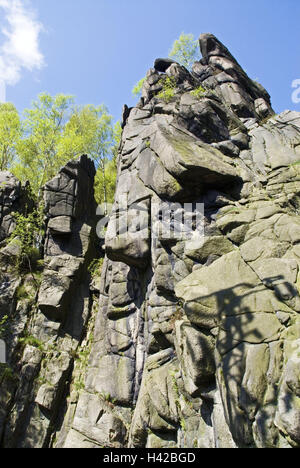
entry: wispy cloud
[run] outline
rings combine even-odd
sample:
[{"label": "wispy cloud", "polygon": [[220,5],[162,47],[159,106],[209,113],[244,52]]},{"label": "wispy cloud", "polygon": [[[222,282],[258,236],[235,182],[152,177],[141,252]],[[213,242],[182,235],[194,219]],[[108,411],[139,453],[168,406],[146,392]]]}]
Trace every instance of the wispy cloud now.
[{"label": "wispy cloud", "polygon": [[31,71],[35,68],[40,69],[44,64],[44,57],[40,50],[39,41],[40,34],[43,29],[42,24],[38,21],[30,4],[27,0],[0,0],[0,30],[4,40],[0,47],[0,90],[5,93],[5,87],[7,84],[12,85],[16,84],[20,79],[22,75],[22,70],[26,69]]}]

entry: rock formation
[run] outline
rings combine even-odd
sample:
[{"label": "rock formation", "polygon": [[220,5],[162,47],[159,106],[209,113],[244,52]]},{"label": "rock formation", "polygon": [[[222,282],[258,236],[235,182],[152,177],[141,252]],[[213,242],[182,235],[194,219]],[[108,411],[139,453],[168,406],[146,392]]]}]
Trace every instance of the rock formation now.
[{"label": "rock formation", "polygon": [[13,268],[13,255],[17,255],[10,243],[5,242],[14,228],[12,211],[22,211],[25,189],[7,172],[0,175],[1,289],[0,316],[10,315],[6,335],[8,365],[0,367],[0,442],[3,447],[300,447],[300,113],[287,111],[275,116],[267,90],[249,78],[226,48],[211,33],[199,37],[203,58],[194,64],[192,73],[170,59],[158,59],[145,77],[142,96],[135,108],[124,108],[123,132],[118,162],[117,192],[105,235],[105,254],[101,276],[92,278],[90,264],[104,254],[96,235],[96,210],[93,196],[94,167],[87,157],[69,163],[44,188],[46,231],[43,246],[44,265],[38,286],[30,274],[20,277]]}]

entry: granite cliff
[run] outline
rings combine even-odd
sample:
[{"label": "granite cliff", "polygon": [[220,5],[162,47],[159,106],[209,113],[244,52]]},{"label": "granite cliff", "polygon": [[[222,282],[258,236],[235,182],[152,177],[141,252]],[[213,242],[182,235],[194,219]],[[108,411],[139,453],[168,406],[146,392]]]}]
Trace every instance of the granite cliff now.
[{"label": "granite cliff", "polygon": [[[209,33],[199,36],[202,59],[194,64],[192,72],[168,59],[158,59],[147,73],[139,103],[133,108],[124,107],[122,139],[119,152],[116,196],[103,241],[99,240],[100,231],[93,194],[94,166],[86,156],[67,164],[44,188],[45,235],[40,244],[43,261],[38,282],[32,272],[21,275],[15,268],[19,244],[8,240],[15,227],[13,212],[33,209],[29,188],[23,186],[9,173],[0,173],[0,317],[8,316],[5,334],[7,364],[0,367],[0,446],[5,447],[89,448],[94,447],[196,447],[200,448],[245,447],[300,447],[300,300],[299,296],[300,234],[300,113],[287,111],[275,116],[267,91],[259,84],[250,79],[224,45]],[[101,271],[90,266],[100,258]]]}]

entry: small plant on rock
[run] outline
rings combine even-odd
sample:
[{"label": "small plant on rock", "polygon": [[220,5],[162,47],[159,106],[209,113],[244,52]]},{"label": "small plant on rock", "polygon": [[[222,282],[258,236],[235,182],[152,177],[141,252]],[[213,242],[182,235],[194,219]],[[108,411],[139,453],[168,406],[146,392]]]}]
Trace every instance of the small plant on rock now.
[{"label": "small plant on rock", "polygon": [[88,268],[88,270],[92,278],[96,277],[101,275],[102,268],[103,266],[104,258],[99,258],[101,259],[94,259],[90,264]]},{"label": "small plant on rock", "polygon": [[205,94],[206,90],[203,86],[200,85],[200,86],[193,90],[190,94],[198,99],[200,99]]},{"label": "small plant on rock", "polygon": [[1,340],[4,336],[7,329],[7,326],[8,316],[7,315],[3,316],[0,320],[0,338]]},{"label": "small plant on rock", "polygon": [[174,77],[172,77],[166,76],[160,80],[160,84],[161,83],[163,87],[162,91],[159,92],[157,96],[158,98],[163,100],[164,102],[168,103],[171,101],[175,94],[176,85],[176,81]]},{"label": "small plant on rock", "polygon": [[44,350],[44,346],[42,342],[38,339],[30,335],[18,339],[21,346],[25,348],[26,345],[29,345],[35,347],[39,349],[43,352]]}]

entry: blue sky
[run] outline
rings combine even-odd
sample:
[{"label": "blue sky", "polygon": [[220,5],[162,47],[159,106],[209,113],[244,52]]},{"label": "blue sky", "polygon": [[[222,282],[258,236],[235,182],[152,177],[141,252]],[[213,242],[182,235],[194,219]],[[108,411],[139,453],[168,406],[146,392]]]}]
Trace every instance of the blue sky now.
[{"label": "blue sky", "polygon": [[[288,108],[300,111],[300,104],[293,104],[291,82],[300,77],[299,19],[300,15],[300,0],[114,0],[0,0],[0,7],[9,2],[15,2],[31,15],[32,8],[36,13],[34,21],[36,28],[35,49],[27,59],[33,63],[19,63],[18,76],[12,85],[7,85],[6,100],[14,103],[21,112],[40,92],[46,91],[52,94],[65,93],[74,95],[78,104],[106,104],[115,119],[120,118],[123,104],[134,105],[135,100],[131,94],[132,87],[153,64],[155,58],[168,55],[173,42],[182,32],[193,33],[196,39],[203,32],[212,32],[226,45],[251,77],[261,82],[271,94],[274,109],[277,113]],[[0,8],[0,24],[2,28],[5,19]],[[7,38],[3,33],[0,37],[2,44]]]}]

